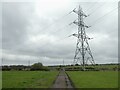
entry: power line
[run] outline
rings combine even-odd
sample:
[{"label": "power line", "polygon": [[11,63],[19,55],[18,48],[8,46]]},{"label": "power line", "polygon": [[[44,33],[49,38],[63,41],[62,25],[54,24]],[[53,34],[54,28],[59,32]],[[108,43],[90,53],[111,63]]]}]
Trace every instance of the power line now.
[{"label": "power line", "polygon": [[[101,17],[96,20],[94,25],[93,23],[91,26],[95,25],[97,21],[98,21],[104,17],[112,12],[116,9],[118,8],[116,8],[112,10]],[[65,25],[67,26],[60,28],[62,29],[58,29],[58,30],[53,33],[55,33],[60,30],[65,30],[63,28],[67,27],[69,25]],[[103,4],[102,6],[104,6]],[[95,11],[96,11],[96,10],[95,9]]]},{"label": "power line", "polygon": [[[105,14],[96,20],[95,20],[93,24],[90,25],[91,27],[87,29],[90,29],[94,27],[94,25],[98,24],[98,23],[100,23],[100,20],[102,20],[102,18],[104,18],[105,16],[110,15],[111,13],[114,12],[114,10],[117,10],[117,8],[119,8],[119,7],[115,8],[109,12]],[[76,31],[75,33],[77,33]],[[99,22],[98,22],[99,21]]]},{"label": "power line", "polygon": [[[56,33],[57,31],[64,30],[64,28],[65,28],[69,25],[67,25],[63,27],[52,33]],[[101,17],[95,21],[95,25],[98,20],[99,22],[99,19],[103,17],[103,16]],[[64,17],[65,17],[70,14],[67,14],[63,16]],[[92,27],[94,25],[93,23]],[[103,15],[105,16],[107,15]],[[112,11],[113,11],[113,10],[112,9]],[[62,17],[61,17],[61,18],[62,18]]]},{"label": "power line", "polygon": [[57,30],[51,33],[55,33],[59,31],[63,30],[69,26],[69,24],[68,24],[63,27],[59,29],[55,29]]},{"label": "power line", "polygon": [[[59,29],[55,29],[57,30],[51,33],[57,33],[58,31],[62,31],[63,30],[69,26],[69,24],[66,25]],[[18,50],[20,48],[20,44],[17,48]],[[26,44],[26,42],[22,43],[25,44]],[[42,39],[43,38],[39,39],[42,40]]]},{"label": "power line", "polygon": [[[60,29],[59,28],[56,32],[52,32],[54,33],[58,32],[60,30],[65,30],[65,27],[66,29],[69,25],[70,24],[66,25]],[[65,40],[66,38],[70,38],[68,36],[57,40],[56,39],[57,43],[59,40],[59,42]],[[40,47],[43,47],[48,45],[49,44],[45,44]],[[41,40],[42,40],[42,39],[41,38]]]},{"label": "power line", "polygon": [[42,33],[43,32],[47,30],[52,26],[55,24],[60,23],[58,22],[64,19],[62,18],[64,18],[70,14],[72,13],[67,13],[69,14],[66,14],[60,18],[54,21],[53,23],[49,24],[50,25],[44,28],[43,29]]},{"label": "power line", "polygon": [[[114,9],[107,13],[102,16],[93,22],[94,23],[90,25],[91,27],[87,29],[91,29],[92,28],[97,24],[101,22],[100,20],[103,20],[101,19],[108,15],[113,14],[112,12],[115,12],[113,11],[118,9],[116,8],[114,8]],[[119,8],[119,7],[118,6],[118,8]]]},{"label": "power line", "polygon": [[105,5],[107,3],[103,4],[96,8],[96,9],[89,13],[90,16],[93,15],[94,12],[98,11],[98,9],[99,9]]},{"label": "power line", "polygon": [[97,22],[103,18],[104,17],[110,14],[112,13],[110,12],[112,12],[118,8],[120,7],[117,7],[115,8],[109,12],[99,18],[95,21],[94,22],[91,26],[95,25],[96,23]]},{"label": "power line", "polygon": [[90,12],[88,11],[93,10],[91,9],[95,7],[93,6],[96,6],[101,0],[99,0],[99,1],[98,3],[98,0],[97,0],[85,11]]}]

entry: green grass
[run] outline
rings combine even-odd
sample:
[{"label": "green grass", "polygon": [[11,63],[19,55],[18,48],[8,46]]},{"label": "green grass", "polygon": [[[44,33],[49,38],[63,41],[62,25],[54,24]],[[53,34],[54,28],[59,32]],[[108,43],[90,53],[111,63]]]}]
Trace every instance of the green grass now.
[{"label": "green grass", "polygon": [[45,71],[3,71],[2,74],[2,87],[5,88],[48,88],[52,86],[54,79],[55,81],[56,76],[58,73],[59,72]]},{"label": "green grass", "polygon": [[70,71],[72,72],[67,72],[73,82],[73,84],[74,84],[76,88],[118,88],[118,72],[112,71],[84,71],[86,72],[78,71]]},{"label": "green grass", "polygon": [[0,90],[2,87],[2,71],[0,71]]}]

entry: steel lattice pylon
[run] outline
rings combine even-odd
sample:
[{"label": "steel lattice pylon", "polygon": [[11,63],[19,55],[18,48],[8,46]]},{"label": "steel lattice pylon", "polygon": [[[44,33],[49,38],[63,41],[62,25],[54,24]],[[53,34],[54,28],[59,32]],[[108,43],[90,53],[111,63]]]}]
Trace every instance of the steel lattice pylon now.
[{"label": "steel lattice pylon", "polygon": [[78,27],[78,33],[76,34],[71,34],[76,37],[77,37],[77,42],[75,54],[74,58],[74,62],[73,63],[75,64],[79,62],[83,67],[83,70],[85,70],[85,66],[88,64],[88,60],[93,66],[95,64],[92,54],[92,53],[89,46],[88,40],[92,39],[90,38],[86,35],[85,29],[90,27],[86,25],[85,24],[83,20],[83,19],[88,16],[84,14],[84,11],[83,13],[81,6],[80,8],[80,4],[79,7],[77,11],[74,9],[73,12],[74,12],[78,15],[78,19],[76,22],[76,19],[73,23],[77,25]]}]

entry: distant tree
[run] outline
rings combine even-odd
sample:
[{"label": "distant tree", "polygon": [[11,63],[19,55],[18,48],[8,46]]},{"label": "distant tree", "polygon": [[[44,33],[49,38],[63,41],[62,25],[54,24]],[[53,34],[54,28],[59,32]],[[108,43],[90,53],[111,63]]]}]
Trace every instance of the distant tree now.
[{"label": "distant tree", "polygon": [[79,66],[79,64],[75,64],[75,66]]},{"label": "distant tree", "polygon": [[40,63],[36,63],[31,66],[31,69],[34,70],[41,70],[43,66],[42,63],[38,62]]}]

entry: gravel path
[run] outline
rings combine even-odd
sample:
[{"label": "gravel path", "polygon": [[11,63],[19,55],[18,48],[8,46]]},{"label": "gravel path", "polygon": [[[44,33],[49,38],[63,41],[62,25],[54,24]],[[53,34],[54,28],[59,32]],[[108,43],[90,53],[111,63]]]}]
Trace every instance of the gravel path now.
[{"label": "gravel path", "polygon": [[55,81],[54,86],[53,84],[53,88],[73,88],[69,79],[65,72],[66,71],[60,71],[60,72],[56,80]]}]

